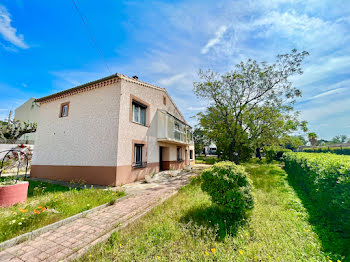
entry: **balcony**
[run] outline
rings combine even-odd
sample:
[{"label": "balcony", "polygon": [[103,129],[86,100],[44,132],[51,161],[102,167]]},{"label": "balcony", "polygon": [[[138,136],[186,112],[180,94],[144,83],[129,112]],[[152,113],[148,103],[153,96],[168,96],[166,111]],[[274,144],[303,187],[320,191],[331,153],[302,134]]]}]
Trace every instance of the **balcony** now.
[{"label": "balcony", "polygon": [[164,142],[182,145],[188,145],[193,143],[192,132],[192,128],[188,125],[179,119],[167,112],[162,110],[157,110],[157,137],[159,142]]}]

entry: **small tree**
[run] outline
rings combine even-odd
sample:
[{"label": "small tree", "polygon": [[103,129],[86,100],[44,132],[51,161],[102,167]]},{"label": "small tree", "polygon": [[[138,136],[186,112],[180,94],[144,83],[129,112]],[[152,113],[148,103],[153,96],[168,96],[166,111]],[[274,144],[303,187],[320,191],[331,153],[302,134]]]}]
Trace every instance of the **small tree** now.
[{"label": "small tree", "polygon": [[37,124],[35,123],[23,122],[23,124],[18,120],[9,120],[9,124],[3,127],[0,131],[0,141],[6,142],[8,140],[17,140],[24,134],[36,132],[37,126]]},{"label": "small tree", "polygon": [[312,146],[316,146],[317,144],[317,139],[318,137],[316,133],[312,132],[310,132],[309,134],[308,132],[308,137],[309,141]]}]

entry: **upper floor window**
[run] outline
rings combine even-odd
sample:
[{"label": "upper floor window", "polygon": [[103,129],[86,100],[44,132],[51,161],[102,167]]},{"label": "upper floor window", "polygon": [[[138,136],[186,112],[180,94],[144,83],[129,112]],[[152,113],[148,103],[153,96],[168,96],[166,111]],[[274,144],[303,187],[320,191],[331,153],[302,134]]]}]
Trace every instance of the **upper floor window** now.
[{"label": "upper floor window", "polygon": [[163,104],[166,105],[166,98],[167,97],[163,96]]},{"label": "upper floor window", "polygon": [[133,122],[140,123],[138,124],[146,125],[146,116],[147,106],[143,105],[142,104],[135,101],[133,101],[132,104],[132,118]]},{"label": "upper floor window", "polygon": [[58,116],[62,117],[66,117],[68,116],[69,108],[69,102],[65,102],[67,103],[62,103],[60,109],[60,115]]}]

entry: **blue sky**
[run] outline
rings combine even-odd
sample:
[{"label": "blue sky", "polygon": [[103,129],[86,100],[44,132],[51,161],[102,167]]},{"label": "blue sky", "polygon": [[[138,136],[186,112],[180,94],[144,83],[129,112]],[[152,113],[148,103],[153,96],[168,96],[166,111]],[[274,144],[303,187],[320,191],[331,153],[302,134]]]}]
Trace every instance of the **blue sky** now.
[{"label": "blue sky", "polygon": [[[190,123],[194,124],[196,120],[189,118],[204,108],[205,104],[194,97],[191,84],[197,79],[199,69],[211,69],[221,73],[231,70],[237,62],[251,58],[261,61],[272,61],[278,53],[285,53],[294,48],[311,52],[304,65],[304,75],[293,79],[296,86],[303,90],[303,98],[297,103],[296,108],[301,111],[301,118],[308,121],[310,130],[317,132],[321,138],[329,138],[339,134],[350,135],[350,2],[333,0],[327,1],[314,0],[308,1],[295,0],[233,1],[210,1],[202,0],[172,1],[88,1],[76,0],[99,47],[112,73],[118,72],[128,75],[138,75],[140,79],[166,88]],[[0,7],[0,119],[6,118],[10,109],[14,109],[31,97],[40,97],[85,83],[110,74],[101,57],[92,43],[86,30],[71,1],[2,0]]]}]

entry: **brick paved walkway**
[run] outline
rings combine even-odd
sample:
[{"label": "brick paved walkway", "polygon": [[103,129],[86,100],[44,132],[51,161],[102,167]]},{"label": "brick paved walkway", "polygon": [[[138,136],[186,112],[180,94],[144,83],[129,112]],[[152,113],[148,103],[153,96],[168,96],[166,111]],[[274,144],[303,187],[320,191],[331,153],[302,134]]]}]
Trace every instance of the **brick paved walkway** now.
[{"label": "brick paved walkway", "polygon": [[154,183],[148,184],[143,184],[137,183],[126,188],[129,193],[127,197],[119,201],[114,205],[110,206],[64,225],[56,229],[43,234],[35,238],[6,249],[0,252],[0,262],[13,261],[24,261],[28,262],[41,261],[68,261],[75,258],[86,251],[91,246],[109,237],[118,225],[126,225],[144,214],[164,200],[168,198],[189,181],[189,177],[194,173],[188,173],[179,177],[171,178],[166,182],[159,184]]}]

